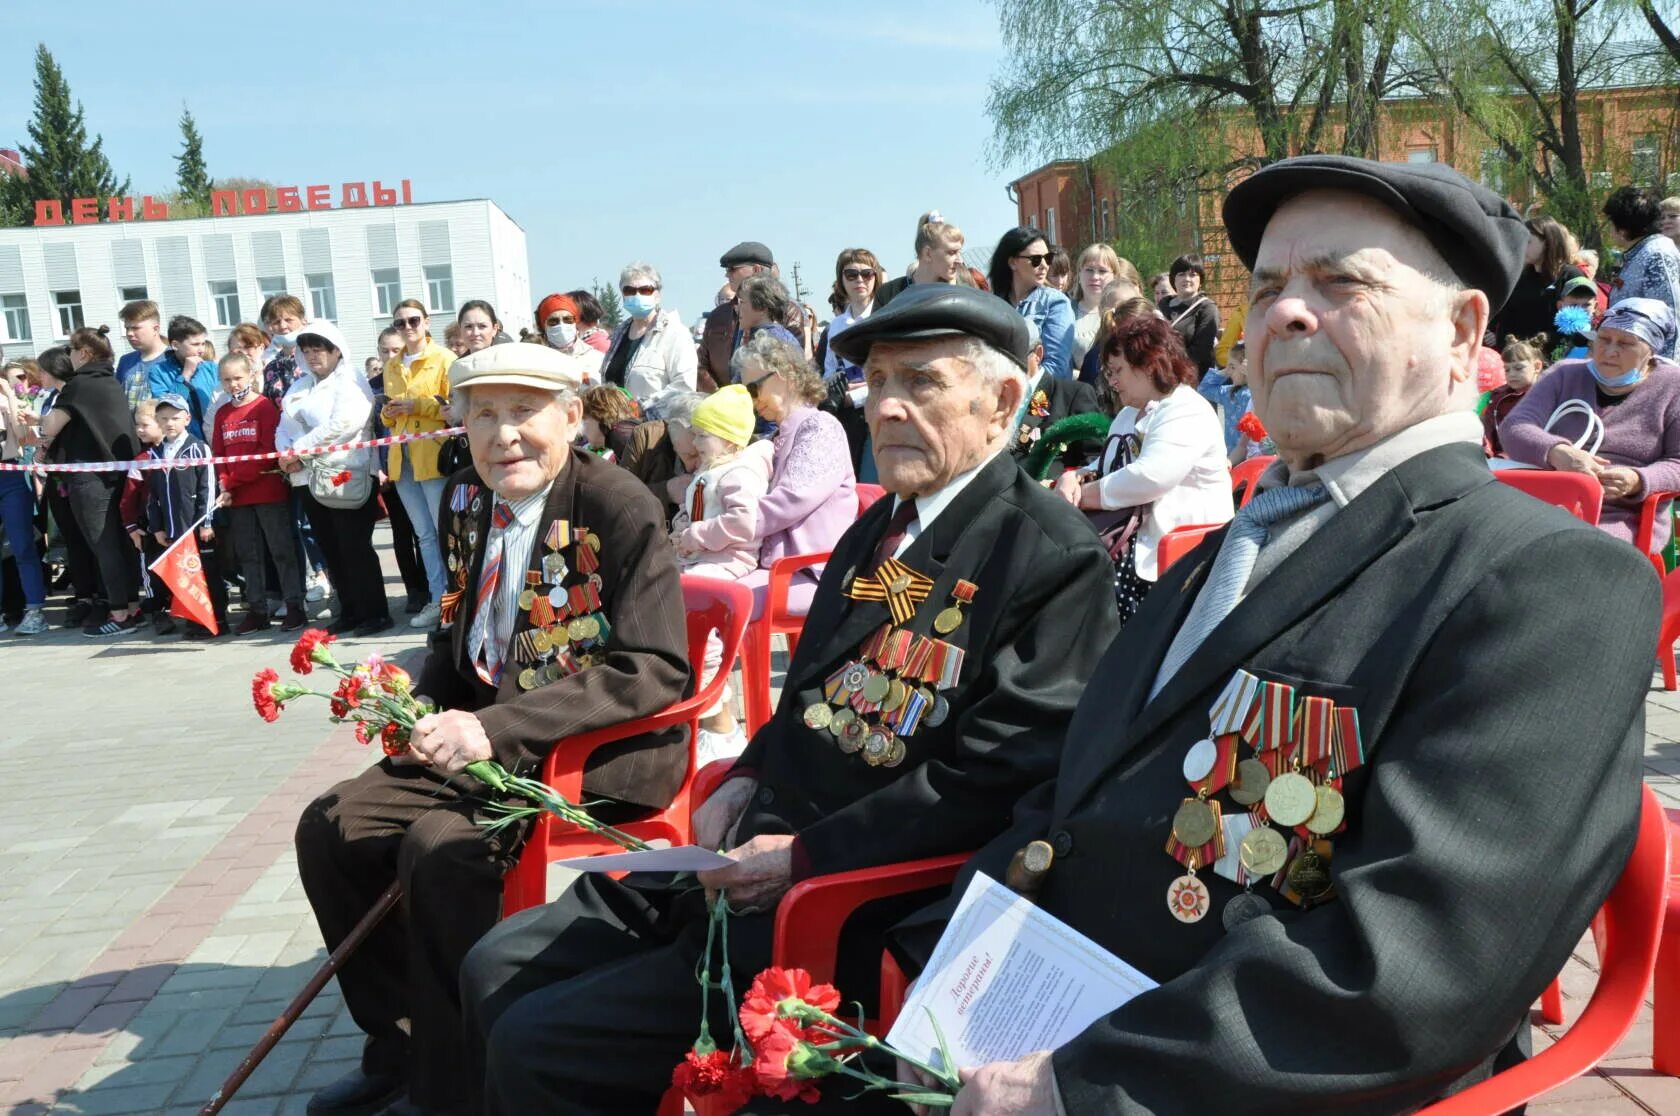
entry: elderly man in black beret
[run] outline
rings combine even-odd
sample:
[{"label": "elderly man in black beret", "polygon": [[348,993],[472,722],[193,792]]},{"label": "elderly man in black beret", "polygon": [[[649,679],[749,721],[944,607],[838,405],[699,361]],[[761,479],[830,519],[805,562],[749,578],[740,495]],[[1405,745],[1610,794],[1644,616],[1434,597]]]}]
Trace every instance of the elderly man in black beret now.
[{"label": "elderly man in black beret", "polygon": [[[1495,482],[1484,462],[1474,410],[1476,353],[1490,310],[1504,302],[1520,271],[1528,232],[1508,204],[1449,169],[1311,156],[1266,167],[1233,190],[1223,211],[1235,251],[1252,270],[1248,340],[1255,410],[1280,451],[1252,504],[1167,573],[1099,667],[1076,713],[1058,775],[1021,802],[1014,825],[970,863],[1000,881],[1018,852],[1034,850],[1013,880],[1041,906],[1159,982],[1058,1049],[968,1070],[954,1113],[1130,1116],[1145,1113],[1410,1112],[1523,1056],[1530,1005],[1562,965],[1627,861],[1638,813],[1643,704],[1660,606],[1658,586],[1639,555],[1560,511]],[[892,944],[912,972],[930,955],[945,908],[932,908],[897,929]]]},{"label": "elderly man in black beret", "polygon": [[[719,262],[725,273],[725,285],[735,293],[728,301],[716,306],[707,318],[697,352],[698,389],[706,393],[731,382],[730,359],[745,338],[739,326],[738,306],[740,285],[757,275],[765,274],[780,278],[772,252],[765,244],[745,240],[721,255]],[[806,334],[806,324],[802,307],[790,300],[785,319],[781,322],[802,341]]]},{"label": "elderly man in black beret", "polygon": [[[1118,628],[1112,610],[1091,605],[1107,598],[1108,562],[1096,537],[1078,514],[1026,477],[1007,451],[1022,395],[1028,348],[1025,323],[1008,304],[969,288],[920,284],[834,342],[842,355],[864,366],[869,393],[866,411],[882,484],[889,491],[839,540],[819,585],[776,712],[694,819],[696,844],[731,850],[735,865],[700,877],[706,887],[726,890],[734,909],[729,940],[734,978],[745,983],[768,963],[773,911],[786,889],[804,878],[978,848],[1006,827],[1016,800],[1052,773],[1083,683]],[[487,1044],[486,1105],[492,1112],[651,1112],[693,1039],[701,999],[694,975],[708,925],[700,885],[630,877],[621,883],[591,875],[553,904],[509,919],[479,942],[462,969],[462,990],[470,1022]],[[865,978],[840,978],[849,995],[868,995],[879,972],[880,929],[860,955]],[[730,1023],[718,1011],[711,1033],[729,1035]]]}]

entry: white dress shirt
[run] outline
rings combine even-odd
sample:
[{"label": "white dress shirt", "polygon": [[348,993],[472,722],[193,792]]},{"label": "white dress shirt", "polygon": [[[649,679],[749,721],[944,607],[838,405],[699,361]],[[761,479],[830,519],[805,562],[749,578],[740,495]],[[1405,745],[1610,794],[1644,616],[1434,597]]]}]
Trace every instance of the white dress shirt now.
[{"label": "white dress shirt", "polygon": [[[942,511],[946,509],[983,468],[992,460],[993,454],[979,465],[956,476],[946,485],[934,493],[916,498],[917,516],[907,527],[903,537],[893,553],[892,557],[899,557],[927,530]],[[893,506],[895,512],[902,501],[901,497],[895,496]]]}]

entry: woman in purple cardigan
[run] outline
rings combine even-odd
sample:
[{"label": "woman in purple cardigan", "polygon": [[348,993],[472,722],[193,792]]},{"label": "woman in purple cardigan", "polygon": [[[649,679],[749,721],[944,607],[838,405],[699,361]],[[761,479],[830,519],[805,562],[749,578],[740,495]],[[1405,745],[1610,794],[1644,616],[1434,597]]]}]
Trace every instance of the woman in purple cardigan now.
[{"label": "woman in purple cardigan", "polygon": [[[1589,360],[1564,360],[1543,376],[1498,428],[1504,454],[1516,461],[1535,466],[1589,474],[1601,482],[1605,499],[1599,526],[1613,536],[1633,541],[1640,505],[1649,493],[1680,490],[1680,366],[1657,355],[1676,340],[1676,322],[1670,307],[1655,299],[1631,298],[1612,306],[1596,331]],[[1592,439],[1582,439],[1589,421],[1579,407],[1552,420],[1557,409],[1571,399],[1583,402],[1603,422],[1603,441],[1594,449]],[[1652,550],[1660,550],[1669,538],[1669,515],[1660,508],[1652,541]]]},{"label": "woman in purple cardigan", "polygon": [[[761,542],[759,568],[741,579],[755,594],[755,618],[763,611],[771,566],[780,557],[828,552],[857,517],[856,483],[847,436],[837,418],[815,408],[828,394],[821,378],[798,347],[770,334],[759,334],[741,346],[731,360],[731,375],[752,394],[757,415],[776,426],[771,487],[759,504],[758,535]],[[789,606],[798,612],[806,611],[822,571],[820,566],[799,572],[790,585]]]}]

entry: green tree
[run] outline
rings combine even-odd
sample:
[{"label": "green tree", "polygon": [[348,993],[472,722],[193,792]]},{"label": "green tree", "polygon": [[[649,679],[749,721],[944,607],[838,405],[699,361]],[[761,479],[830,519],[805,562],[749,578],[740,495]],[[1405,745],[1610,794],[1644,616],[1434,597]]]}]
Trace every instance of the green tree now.
[{"label": "green tree", "polygon": [[185,107],[179,122],[183,140],[182,150],[176,157],[178,169],[178,199],[183,207],[194,211],[193,215],[207,215],[210,209],[211,192],[215,185],[210,178],[205,164],[202,139],[190,110]]},{"label": "green tree", "polygon": [[625,316],[619,292],[614,284],[602,284],[598,277],[592,280],[591,290],[602,307],[603,314],[601,327],[611,331],[623,322]]},{"label": "green tree", "polygon": [[36,200],[58,200],[63,206],[67,216],[72,199],[90,197],[101,199],[129,192],[129,179],[119,181],[102,150],[102,138],[96,134],[89,142],[82,104],[73,101],[66,79],[44,43],[37,46],[34,115],[27,129],[31,142],[19,144],[28,175],[0,176],[0,224],[23,225],[33,223]]}]

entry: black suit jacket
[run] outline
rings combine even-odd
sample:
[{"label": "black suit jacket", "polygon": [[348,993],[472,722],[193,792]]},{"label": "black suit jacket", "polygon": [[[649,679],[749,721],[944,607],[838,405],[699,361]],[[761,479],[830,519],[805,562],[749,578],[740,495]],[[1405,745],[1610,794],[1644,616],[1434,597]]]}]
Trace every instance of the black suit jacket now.
[{"label": "black suit jacket", "polygon": [[838,542],[817,590],[777,710],[738,761],[738,770],[758,777],[758,794],[743,813],[739,840],[763,833],[798,834],[796,861],[809,873],[823,874],[976,848],[1007,826],[1011,807],[1024,791],[1050,776],[1082,684],[1117,630],[1107,558],[1081,515],[1027,478],[1005,452],[992,459],[901,555],[901,562],[935,580],[932,592],[907,627],[925,635],[960,578],[979,586],[962,627],[943,638],[967,649],[962,671],[949,696],[951,713],[938,728],[925,726],[905,740],[909,755],[899,767],[869,767],[859,755],[843,754],[831,733],[809,729],[801,718],[808,705],[822,700],[822,684],[890,615],[883,603],[853,601],[842,592],[854,573],[866,568],[893,512],[894,499],[878,500]]},{"label": "black suit jacket", "polygon": [[[1090,1027],[1053,1058],[1069,1116],[1147,1113],[1405,1112],[1485,1076],[1500,1050],[1528,1029],[1527,1008],[1561,967],[1626,862],[1636,830],[1645,698],[1660,606],[1657,582],[1631,548],[1493,480],[1476,445],[1423,452],[1386,475],[1328,521],[1248,595],[1150,702],[1151,681],[1224,539],[1221,531],[1171,568],[1100,664],[1074,718],[1058,775],[1020,803],[1013,828],[978,854],[958,886],[977,868],[1001,880],[1011,854],[1032,839],[1047,838],[1058,852],[1038,898],[1043,907],[1163,983]],[[1188,793],[1181,766],[1185,750],[1208,731],[1208,707],[1237,668],[1358,708],[1369,762],[1346,779],[1348,829],[1334,840],[1334,901],[1300,912],[1262,882],[1253,888],[1274,911],[1226,933],[1219,914],[1237,886],[1203,870],[1214,905],[1201,923],[1178,924],[1164,906],[1168,887],[1184,870],[1163,851],[1174,810]],[[927,957],[949,903],[915,917],[895,934],[896,947],[915,968]]]},{"label": "black suit jacket", "polygon": [[[1045,394],[1048,414],[1033,415],[1030,396],[1028,409],[1011,441],[1010,450],[1018,462],[1023,460],[1037,443],[1033,432],[1047,429],[1062,419],[1073,415],[1098,412],[1100,406],[1094,387],[1076,380],[1059,379],[1045,374],[1033,390]],[[1102,442],[1098,441],[1071,444],[1061,458],[1066,464],[1076,467],[1084,465],[1101,452]]]},{"label": "black suit jacket", "polygon": [[[509,657],[497,690],[483,683],[468,660],[467,637],[477,605],[476,595],[493,496],[469,467],[448,479],[440,507],[440,536],[452,532],[458,517],[462,537],[474,531],[478,545],[458,548],[466,557],[463,595],[451,625],[434,636],[416,688],[443,707],[474,711],[484,725],[498,761],[510,770],[531,775],[559,739],[658,713],[690,692],[685,611],[678,569],[664,530],[660,508],[646,487],[627,472],[593,454],[576,450],[550,491],[530,555],[517,569],[540,571],[547,525],[559,519],[599,535],[602,610],[612,626],[604,662],[535,690],[518,688],[519,665]],[[686,734],[676,730],[607,744],[595,752],[587,766],[584,788],[588,793],[652,808],[664,807],[675,796],[688,767]],[[457,517],[451,510],[452,492],[462,484],[473,485],[483,497],[476,514],[471,509]],[[564,584],[570,586],[582,579],[574,544],[562,551],[571,571]],[[517,611],[514,636],[530,628],[527,612]]]}]

